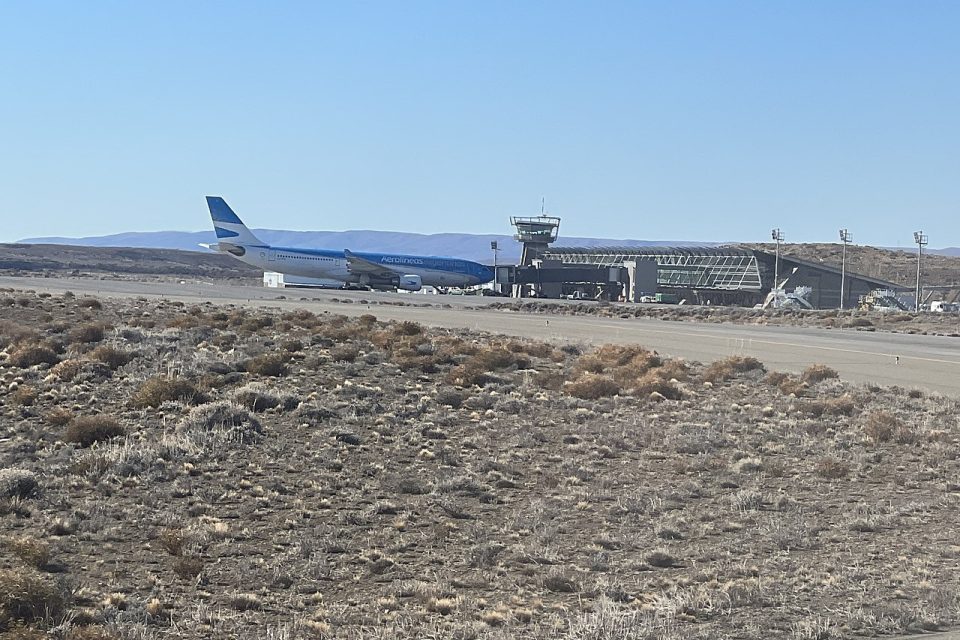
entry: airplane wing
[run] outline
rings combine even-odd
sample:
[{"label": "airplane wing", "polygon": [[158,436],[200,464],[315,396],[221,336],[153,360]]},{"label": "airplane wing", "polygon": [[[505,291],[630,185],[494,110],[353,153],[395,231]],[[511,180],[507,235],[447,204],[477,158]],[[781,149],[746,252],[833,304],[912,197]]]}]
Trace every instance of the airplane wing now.
[{"label": "airplane wing", "polygon": [[348,272],[356,274],[366,274],[374,279],[391,279],[396,277],[397,273],[383,266],[357,256],[348,250],[344,250],[344,255],[346,260]]}]

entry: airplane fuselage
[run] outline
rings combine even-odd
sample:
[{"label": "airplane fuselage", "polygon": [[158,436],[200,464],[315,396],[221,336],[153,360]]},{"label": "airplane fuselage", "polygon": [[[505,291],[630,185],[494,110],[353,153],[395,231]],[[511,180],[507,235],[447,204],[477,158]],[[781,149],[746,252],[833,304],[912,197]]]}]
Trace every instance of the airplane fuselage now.
[{"label": "airplane fuselage", "polygon": [[[354,273],[349,270],[345,251],[264,246],[234,245],[234,249],[240,247],[243,251],[231,250],[229,243],[221,242],[222,248],[245,262],[265,271],[272,271],[303,277],[338,280],[348,283],[389,286],[388,282],[380,282],[362,273]],[[400,277],[407,275],[420,276],[423,285],[438,287],[466,287],[492,281],[492,271],[489,267],[470,261],[454,258],[354,252],[354,256],[379,265]]]}]

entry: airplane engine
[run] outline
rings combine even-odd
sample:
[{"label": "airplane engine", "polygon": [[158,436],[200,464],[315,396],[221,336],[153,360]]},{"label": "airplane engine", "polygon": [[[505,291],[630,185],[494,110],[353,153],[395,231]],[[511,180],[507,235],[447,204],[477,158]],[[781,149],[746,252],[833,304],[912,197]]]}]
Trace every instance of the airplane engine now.
[{"label": "airplane engine", "polygon": [[401,276],[397,285],[397,288],[405,291],[411,291],[413,292],[421,290],[422,286],[422,278],[418,275],[405,275]]}]

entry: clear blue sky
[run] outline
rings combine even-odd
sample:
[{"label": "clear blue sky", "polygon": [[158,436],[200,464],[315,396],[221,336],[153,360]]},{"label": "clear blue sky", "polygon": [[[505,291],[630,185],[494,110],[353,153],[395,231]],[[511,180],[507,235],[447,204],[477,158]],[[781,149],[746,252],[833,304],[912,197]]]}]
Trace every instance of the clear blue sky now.
[{"label": "clear blue sky", "polygon": [[204,194],[223,194],[250,226],[307,230],[381,229],[426,232],[508,232],[507,216],[538,214],[541,194],[551,212],[563,218],[561,234],[635,239],[765,240],[772,226],[782,227],[788,241],[835,241],[839,226],[849,227],[856,242],[908,247],[918,227],[929,233],[932,247],[960,246],[960,2],[913,1],[599,2],[118,2],[0,2],[0,58],[3,70],[0,97],[0,241],[43,235],[83,236],[129,231],[207,229]]}]

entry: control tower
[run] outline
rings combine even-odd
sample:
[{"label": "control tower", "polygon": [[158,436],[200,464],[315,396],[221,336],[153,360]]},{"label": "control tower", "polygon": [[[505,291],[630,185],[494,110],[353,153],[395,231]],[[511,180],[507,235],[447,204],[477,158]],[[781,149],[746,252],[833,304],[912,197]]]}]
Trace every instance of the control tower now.
[{"label": "control tower", "polygon": [[540,255],[557,239],[560,221],[560,217],[552,217],[541,214],[540,216],[530,217],[511,217],[510,222],[517,229],[513,238],[522,244],[522,253],[520,266],[531,266],[534,260],[539,259]]}]

